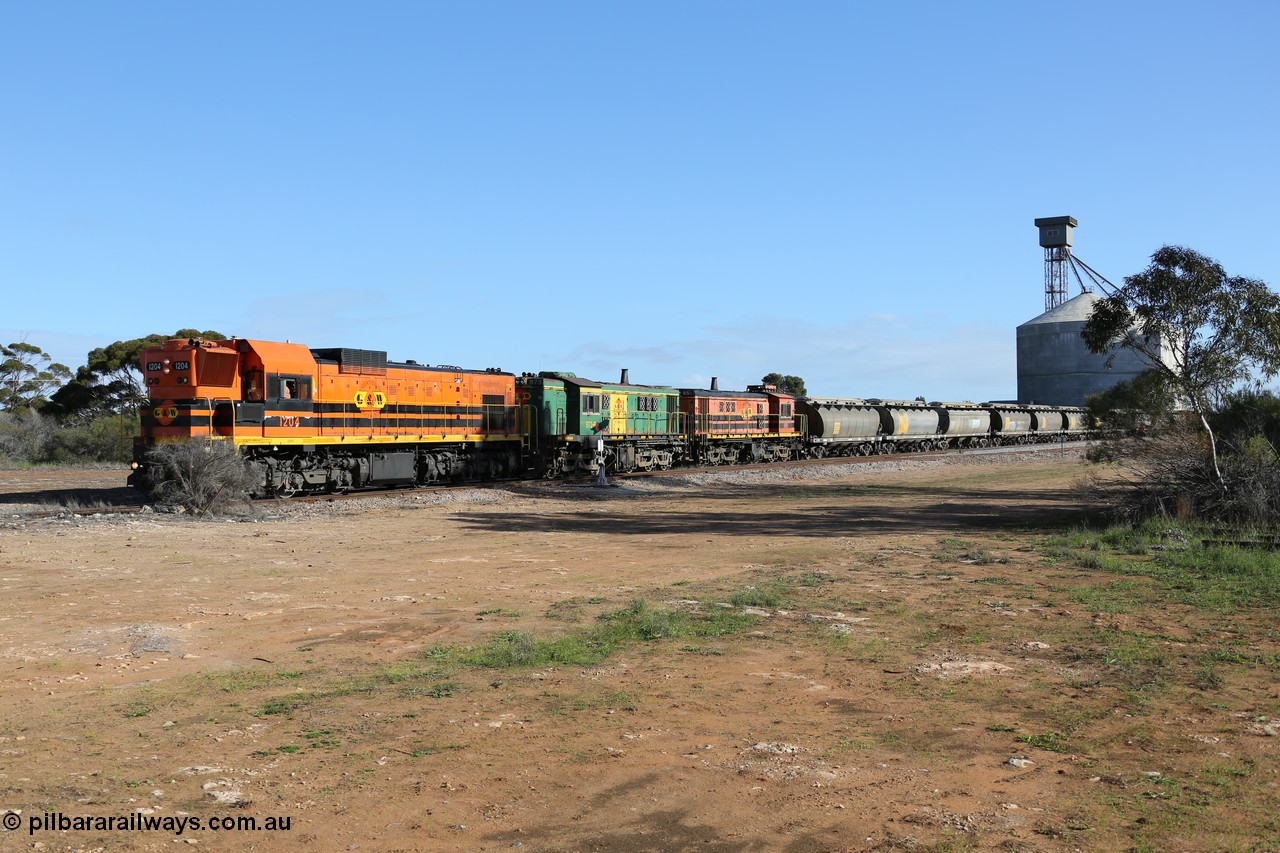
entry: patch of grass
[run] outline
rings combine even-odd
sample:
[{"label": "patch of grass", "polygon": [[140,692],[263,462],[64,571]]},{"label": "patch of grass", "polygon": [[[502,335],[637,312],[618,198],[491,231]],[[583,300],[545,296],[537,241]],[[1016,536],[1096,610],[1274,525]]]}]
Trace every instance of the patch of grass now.
[{"label": "patch of grass", "polygon": [[1223,681],[1216,668],[1211,665],[1206,665],[1198,669],[1193,675],[1191,679],[1192,685],[1201,690],[1207,692],[1220,690],[1223,686]]},{"label": "patch of grass", "polygon": [[206,682],[224,692],[233,693],[257,689],[270,686],[279,679],[296,680],[307,674],[303,671],[287,670],[276,670],[254,667],[246,667],[225,672],[208,673],[202,677]]},{"label": "patch of grass", "polygon": [[397,684],[404,681],[418,679],[422,674],[422,667],[414,661],[404,661],[395,663],[385,667],[373,676],[378,680],[388,684]]},{"label": "patch of grass", "polygon": [[874,742],[845,736],[840,736],[836,742],[823,750],[823,756],[829,759],[834,758],[839,758],[854,752],[868,751],[874,748],[876,744]]},{"label": "patch of grass", "polygon": [[1066,736],[1057,732],[1047,732],[1047,733],[1023,735],[1017,736],[1017,741],[1024,743],[1036,748],[1057,753],[1066,753],[1070,751],[1066,743]]},{"label": "patch of grass", "polygon": [[265,716],[289,714],[297,708],[308,703],[314,699],[318,698],[316,694],[309,692],[302,692],[295,694],[265,701],[255,716]]},{"label": "patch of grass", "polygon": [[1158,585],[1158,599],[1226,613],[1248,607],[1272,607],[1280,605],[1280,552],[1259,548],[1242,547],[1233,541],[1248,541],[1253,532],[1245,529],[1226,532],[1153,520],[1139,527],[1118,526],[1100,530],[1081,528],[1052,537],[1042,552],[1047,556],[1082,567],[1121,574],[1150,576]]},{"label": "patch of grass", "polygon": [[886,638],[876,637],[850,643],[846,650],[853,655],[852,659],[872,663],[884,663],[899,649],[895,643]]},{"label": "patch of grass", "polygon": [[545,618],[563,620],[569,622],[579,622],[583,616],[583,610],[581,600],[571,598],[556,602],[549,606],[544,613]]},{"label": "patch of grass", "polygon": [[436,648],[427,653],[431,659],[460,666],[504,668],[595,665],[614,652],[629,644],[667,639],[708,638],[741,632],[756,623],[756,618],[729,608],[713,607],[704,612],[691,612],[653,607],[642,599],[636,599],[627,608],[602,615],[591,625],[557,637],[540,638],[522,630],[499,633],[484,646],[461,648]]},{"label": "patch of grass", "polygon": [[310,748],[317,748],[332,749],[342,745],[338,739],[334,738],[332,730],[324,729],[303,732],[304,738],[308,740]]},{"label": "patch of grass", "polygon": [[451,681],[436,683],[425,691],[425,695],[431,698],[448,698],[453,696],[462,688],[459,683]]},{"label": "patch of grass", "polygon": [[1160,692],[1165,686],[1170,663],[1168,653],[1149,637],[1138,633],[1113,630],[1102,630],[1098,636],[1099,645],[1092,648],[1084,655],[1105,666],[1111,674],[1109,682],[1125,690],[1139,692]]},{"label": "patch of grass", "polygon": [[937,541],[938,551],[934,555],[934,559],[948,562],[960,562],[979,565],[1006,564],[1009,562],[1008,558],[977,546],[967,540],[951,537],[942,537]]},{"label": "patch of grass", "polygon": [[574,711],[597,710],[621,710],[631,712],[637,711],[637,705],[630,695],[620,692],[591,697],[580,697],[565,705],[558,709],[552,710],[570,710]]},{"label": "patch of grass", "polygon": [[126,718],[134,718],[147,716],[150,712],[151,708],[146,702],[140,701],[135,701],[128,704],[123,713]]},{"label": "patch of grass", "polygon": [[807,572],[787,579],[788,581],[796,586],[811,588],[837,582],[838,578],[827,572]]},{"label": "patch of grass", "polygon": [[782,592],[776,589],[766,589],[751,587],[747,589],[734,594],[729,598],[729,603],[739,607],[777,607],[782,605],[784,600]]},{"label": "patch of grass", "polygon": [[518,618],[522,615],[521,611],[502,608],[495,608],[477,612],[476,616],[481,617],[489,615],[499,615],[508,618]]},{"label": "patch of grass", "polygon": [[448,751],[460,751],[468,748],[468,744],[454,742],[449,744],[437,745],[430,745],[418,747],[408,753],[413,757],[420,758],[439,754]]},{"label": "patch of grass", "polygon": [[1112,581],[1104,587],[1096,586],[1085,586],[1072,589],[1069,594],[1073,600],[1094,612],[1109,613],[1128,613],[1137,611],[1151,604],[1153,596],[1149,585],[1127,580]]}]

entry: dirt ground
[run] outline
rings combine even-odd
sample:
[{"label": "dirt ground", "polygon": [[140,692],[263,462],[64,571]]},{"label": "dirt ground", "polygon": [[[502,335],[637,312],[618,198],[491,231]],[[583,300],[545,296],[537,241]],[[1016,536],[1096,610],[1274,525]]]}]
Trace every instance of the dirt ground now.
[{"label": "dirt ground", "polygon": [[[945,463],[902,461],[798,475],[702,475],[600,488],[544,484],[420,493],[358,501],[264,506],[255,519],[205,521],[167,514],[32,516],[74,492],[83,505],[129,500],[118,471],[0,471],[0,808],[19,828],[0,834],[0,849],[89,850],[251,849],[264,850],[476,851],[1224,850],[1278,850],[1280,706],[1274,667],[1227,667],[1209,691],[1183,672],[1191,650],[1228,642],[1280,660],[1274,614],[1200,614],[1174,604],[1138,615],[1086,606],[1078,589],[1115,590],[1116,576],[1045,558],[1043,528],[1070,524],[1083,509],[1074,484],[1085,465],[1072,453],[1038,457],[969,457]],[[429,668],[445,647],[482,645],[512,631],[544,639],[584,630],[634,601],[689,614],[731,608],[755,617],[754,625],[721,636],[637,641],[593,667]],[[90,828],[59,830],[59,817],[256,819],[259,830]],[[1159,687],[1117,681],[1114,661],[1096,651],[1120,638],[1158,648],[1167,664]]]}]

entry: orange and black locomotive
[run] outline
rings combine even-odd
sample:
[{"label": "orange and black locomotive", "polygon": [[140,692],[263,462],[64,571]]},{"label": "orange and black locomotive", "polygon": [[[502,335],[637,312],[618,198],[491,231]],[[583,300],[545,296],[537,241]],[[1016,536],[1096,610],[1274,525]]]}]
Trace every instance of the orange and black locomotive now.
[{"label": "orange and black locomotive", "polygon": [[140,356],[151,405],[141,412],[141,435],[136,439],[133,484],[147,489],[147,447],[156,443],[203,437],[231,441],[241,450],[261,495],[288,495],[305,491],[340,491],[370,486],[419,484],[515,475],[522,454],[513,375],[495,369],[483,370],[389,362],[385,352],[357,349],[310,349],[298,344],[238,339],[215,341],[173,340]]}]

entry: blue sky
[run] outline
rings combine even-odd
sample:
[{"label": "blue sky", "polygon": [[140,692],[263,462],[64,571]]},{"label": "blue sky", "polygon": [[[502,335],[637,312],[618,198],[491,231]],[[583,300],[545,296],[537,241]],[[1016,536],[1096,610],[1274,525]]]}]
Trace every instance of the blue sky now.
[{"label": "blue sky", "polygon": [[1043,260],[1032,219],[1067,214],[1077,217],[1076,254],[1115,282],[1142,269],[1161,244],[1184,244],[1220,260],[1229,272],[1280,283],[1271,219],[1280,185],[1276,163],[1279,6],[1273,3],[737,2],[665,3],[16,3],[0,5],[0,338],[37,343],[74,368],[92,346],[192,326],[247,337],[388,350],[390,358],[525,371],[556,369],[609,380],[624,366],[639,383],[742,388],[770,370],[802,375],[815,395],[985,400],[1015,396],[1015,327],[1043,311]]}]

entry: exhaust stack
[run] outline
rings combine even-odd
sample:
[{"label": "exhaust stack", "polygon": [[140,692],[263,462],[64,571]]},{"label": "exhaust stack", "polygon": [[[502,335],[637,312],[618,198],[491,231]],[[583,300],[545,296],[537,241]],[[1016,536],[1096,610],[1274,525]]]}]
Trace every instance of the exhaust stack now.
[{"label": "exhaust stack", "polygon": [[712,377],[711,381],[710,390],[715,391],[719,391],[718,382],[718,377]]},{"label": "exhaust stack", "polygon": [[629,384],[629,369],[625,368],[621,368],[621,373],[620,384]]}]

